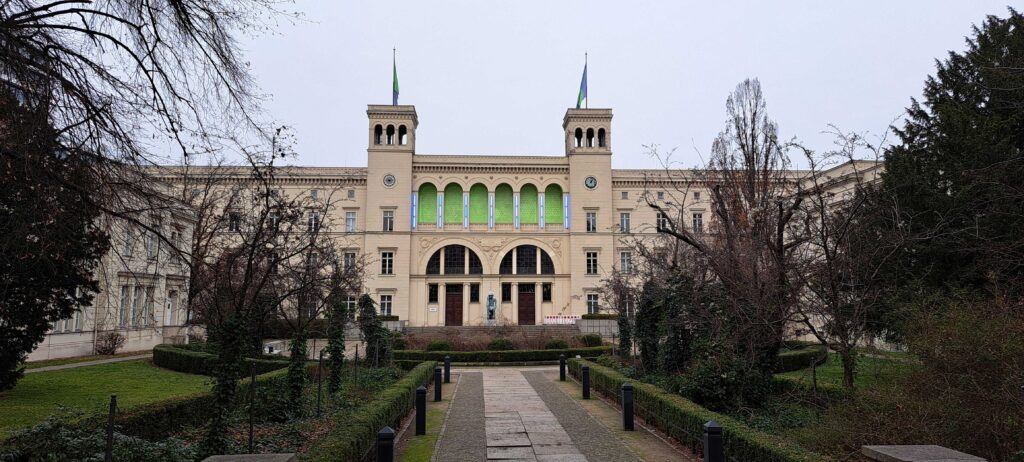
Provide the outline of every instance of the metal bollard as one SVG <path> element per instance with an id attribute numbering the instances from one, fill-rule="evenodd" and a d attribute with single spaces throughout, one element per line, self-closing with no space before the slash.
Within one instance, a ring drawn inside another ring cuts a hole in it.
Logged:
<path id="1" fill-rule="evenodd" d="M 450 378 L 451 360 L 450 356 L 446 355 L 444 359 L 444 383 L 450 383 Z"/>
<path id="2" fill-rule="evenodd" d="M 377 434 L 376 451 L 376 460 L 379 462 L 393 462 L 394 458 L 394 445 L 395 431 L 388 426 L 384 426 Z"/>
<path id="3" fill-rule="evenodd" d="M 566 358 L 564 354 L 559 354 L 559 375 L 560 381 L 566 381 Z"/>
<path id="4" fill-rule="evenodd" d="M 722 427 L 716 421 L 712 420 L 704 424 L 703 445 L 704 462 L 725 462 L 724 447 L 722 433 Z"/>
<path id="5" fill-rule="evenodd" d="M 439 367 L 435 367 L 434 374 L 434 401 L 436 402 L 442 400 L 442 369 Z"/>
<path id="6" fill-rule="evenodd" d="M 581 371 L 582 379 L 581 377 L 582 387 L 582 399 L 590 399 L 590 370 L 589 366 L 582 366 Z"/>
<path id="7" fill-rule="evenodd" d="M 109 411 L 107 429 L 105 453 L 105 461 L 110 462 L 113 460 L 112 451 L 113 453 L 114 424 L 117 411 L 117 394 L 112 394 L 110 398 Z"/>
<path id="8" fill-rule="evenodd" d="M 623 426 L 625 431 L 634 431 L 634 397 L 633 386 L 627 382 L 622 385 Z"/>
<path id="9" fill-rule="evenodd" d="M 416 406 L 415 435 L 425 435 L 426 425 L 426 396 L 427 392 L 426 387 L 421 385 L 416 391 Z"/>

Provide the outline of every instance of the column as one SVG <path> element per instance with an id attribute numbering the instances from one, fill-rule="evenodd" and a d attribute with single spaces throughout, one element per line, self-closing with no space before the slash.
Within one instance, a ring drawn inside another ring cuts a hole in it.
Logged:
<path id="1" fill-rule="evenodd" d="M 470 325 L 470 312 L 469 308 L 470 302 L 470 283 L 463 283 L 463 295 L 462 299 L 463 303 L 463 315 L 462 317 L 463 321 L 462 325 Z"/>

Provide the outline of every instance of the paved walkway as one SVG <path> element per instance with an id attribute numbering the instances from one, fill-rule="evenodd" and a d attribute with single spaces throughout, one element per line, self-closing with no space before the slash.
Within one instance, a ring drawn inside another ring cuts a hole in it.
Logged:
<path id="1" fill-rule="evenodd" d="M 23 372 L 27 374 L 33 373 L 54 371 L 67 369 L 113 363 L 127 361 L 150 358 L 152 353 L 138 355 L 117 357 L 115 358 L 88 361 L 51 366 L 32 369 L 27 369 Z"/>
<path id="2" fill-rule="evenodd" d="M 555 368 L 483 368 L 479 369 L 457 369 L 461 375 L 443 431 L 432 460 L 447 462 L 454 461 L 506 460 L 583 462 L 609 460 L 630 462 L 642 460 L 625 443 L 594 418 L 553 382 L 550 375 Z"/>

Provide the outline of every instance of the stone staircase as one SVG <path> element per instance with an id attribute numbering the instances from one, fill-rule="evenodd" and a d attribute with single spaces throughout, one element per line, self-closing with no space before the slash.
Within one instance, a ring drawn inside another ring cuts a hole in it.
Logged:
<path id="1" fill-rule="evenodd" d="M 566 325 L 521 325 L 493 326 L 440 326 L 418 327 L 405 327 L 404 332 L 408 334 L 423 334 L 444 336 L 459 335 L 486 334 L 496 336 L 507 336 L 517 334 L 531 339 L 558 338 L 567 338 L 580 335 L 580 331 L 575 324 Z"/>

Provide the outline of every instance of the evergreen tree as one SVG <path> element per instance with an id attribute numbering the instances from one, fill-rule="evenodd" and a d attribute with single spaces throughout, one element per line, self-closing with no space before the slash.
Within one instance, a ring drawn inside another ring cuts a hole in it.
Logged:
<path id="1" fill-rule="evenodd" d="M 328 392 L 332 394 L 338 391 L 341 385 L 345 351 L 345 328 L 349 316 L 345 297 L 338 290 L 333 296 L 327 313 L 328 327 L 328 343 L 326 349 L 328 356 L 328 371 L 327 384 Z"/>
<path id="2" fill-rule="evenodd" d="M 636 342 L 639 348 L 639 353 L 642 367 L 649 371 L 656 371 L 658 367 L 659 347 L 661 341 L 660 336 L 659 324 L 662 319 L 663 300 L 667 294 L 656 281 L 648 280 L 643 286 L 638 302 L 636 314 L 635 327 Z"/>
<path id="3" fill-rule="evenodd" d="M 377 313 L 375 304 L 371 297 L 367 294 L 363 294 L 360 298 L 358 302 L 359 317 L 358 322 L 365 346 L 366 356 L 367 362 L 377 365 L 388 359 L 389 351 L 388 345 L 389 339 L 388 333 L 382 324 Z"/>
<path id="4" fill-rule="evenodd" d="M 1024 20 L 1024 16 L 1010 8 L 1008 18 L 989 16 L 981 26 L 976 26 L 964 52 L 951 52 L 944 61 L 937 62 L 937 73 L 926 80 L 922 101 L 913 100 L 903 127 L 897 130 L 901 143 L 887 152 L 883 184 L 897 199 L 901 212 L 900 223 L 911 238 L 889 277 L 905 281 L 910 277 L 920 282 L 927 289 L 958 287 L 974 290 L 997 284 L 1004 289 L 1008 285 L 1020 290 L 1024 276 L 1024 188 Z"/>

